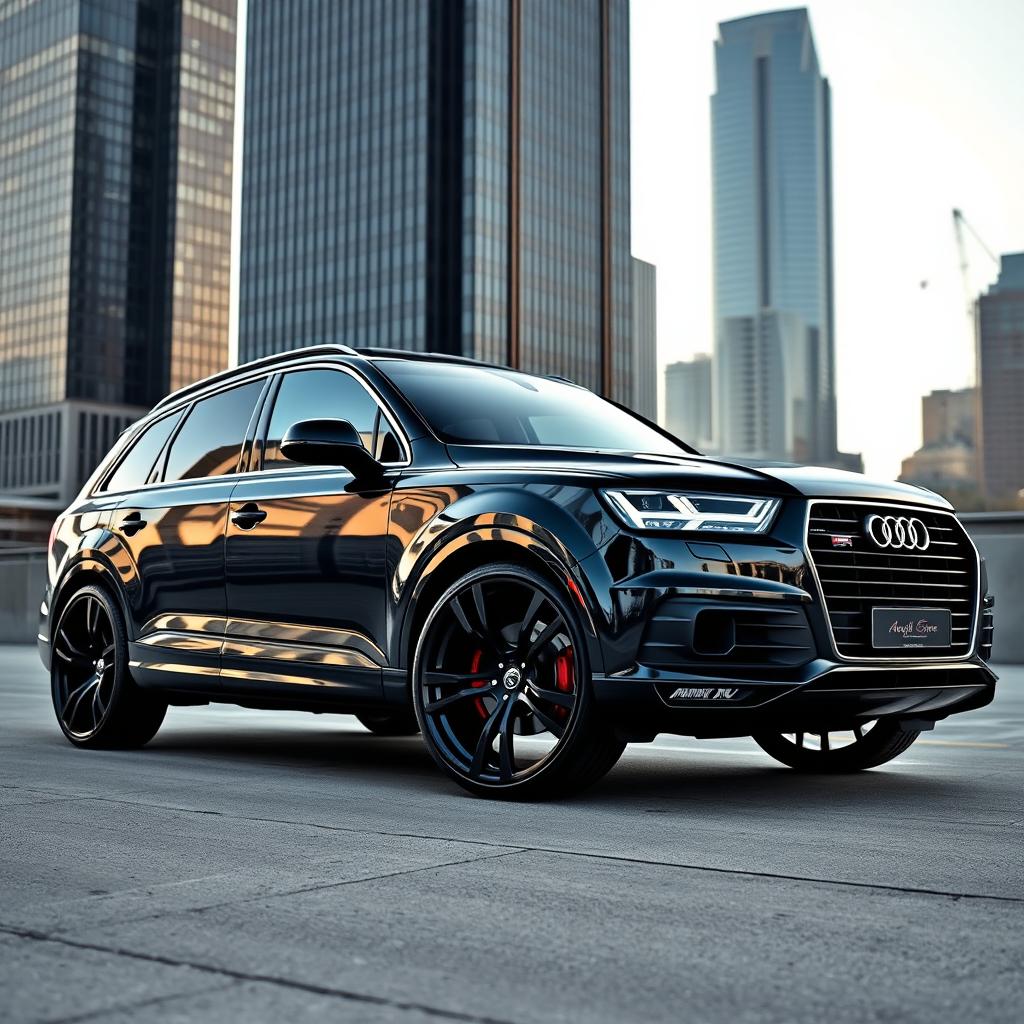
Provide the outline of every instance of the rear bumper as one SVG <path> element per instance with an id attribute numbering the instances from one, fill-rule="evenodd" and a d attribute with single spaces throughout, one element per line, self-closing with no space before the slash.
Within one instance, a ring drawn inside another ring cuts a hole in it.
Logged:
<path id="1" fill-rule="evenodd" d="M 625 737 L 641 740 L 663 732 L 698 737 L 743 736 L 762 731 L 815 731 L 814 726 L 827 725 L 834 730 L 881 717 L 915 720 L 927 723 L 986 705 L 992 700 L 997 677 L 981 659 L 946 664 L 852 665 L 818 659 L 795 671 L 762 673 L 756 680 L 743 674 L 666 674 L 640 668 L 636 673 L 594 678 L 595 698 Z"/>

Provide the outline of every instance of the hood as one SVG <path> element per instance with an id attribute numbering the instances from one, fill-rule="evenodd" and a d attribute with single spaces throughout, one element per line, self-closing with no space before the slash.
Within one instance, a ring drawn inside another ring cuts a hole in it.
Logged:
<path id="1" fill-rule="evenodd" d="M 748 465 L 702 456 L 671 456 L 531 447 L 501 447 L 450 445 L 447 452 L 454 463 L 477 479 L 513 482 L 527 473 L 538 482 L 546 480 L 566 482 L 570 479 L 597 487 L 636 486 L 654 489 L 682 488 L 783 497 L 790 496 L 843 499 L 862 499 L 908 503 L 949 510 L 950 504 L 936 493 L 904 483 L 875 481 L 860 474 L 828 468 L 780 464 Z"/>

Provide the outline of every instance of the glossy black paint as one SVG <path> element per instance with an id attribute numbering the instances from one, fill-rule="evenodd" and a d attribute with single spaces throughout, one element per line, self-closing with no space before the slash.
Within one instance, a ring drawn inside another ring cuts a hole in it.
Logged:
<path id="1" fill-rule="evenodd" d="M 49 662 L 50 622 L 83 582 L 102 582 L 125 611 L 132 672 L 140 686 L 162 688 L 173 702 L 218 701 L 338 712 L 410 704 L 408 670 L 420 624 L 445 588 L 469 568 L 511 560 L 540 570 L 568 596 L 586 639 L 595 695 L 614 712 L 624 736 L 642 740 L 664 731 L 698 735 L 744 735 L 771 723 L 845 722 L 882 714 L 931 720 L 990 701 L 995 678 L 980 656 L 990 643 L 982 644 L 981 599 L 970 656 L 940 665 L 930 658 L 850 664 L 836 656 L 805 545 L 808 499 L 860 500 L 948 511 L 941 497 L 906 485 L 873 483 L 853 474 L 784 466 L 744 467 L 690 453 L 656 456 L 533 447 L 443 444 L 387 376 L 387 358 L 324 346 L 250 364 L 173 394 L 120 442 L 56 526 L 38 638 L 44 662 Z M 313 368 L 334 373 L 380 407 L 374 425 L 355 425 L 378 460 L 374 473 L 296 464 L 262 470 L 270 420 L 284 375 Z M 224 425 L 224 434 L 241 438 L 236 451 L 219 452 L 208 478 L 162 482 L 172 435 L 147 484 L 114 494 L 103 486 L 137 436 L 169 412 L 183 411 L 179 432 L 197 401 L 249 382 L 259 397 L 247 424 Z M 621 486 L 781 498 L 781 509 L 767 534 L 652 533 L 623 527 L 598 491 Z M 734 688 L 729 707 L 671 697 L 680 685 Z M 750 643 L 714 650 L 717 625 L 730 637 L 757 628 L 773 639 L 746 656 Z M 693 639 L 696 621 L 715 624 L 701 643 Z M 787 629 L 798 643 L 780 641 Z"/>

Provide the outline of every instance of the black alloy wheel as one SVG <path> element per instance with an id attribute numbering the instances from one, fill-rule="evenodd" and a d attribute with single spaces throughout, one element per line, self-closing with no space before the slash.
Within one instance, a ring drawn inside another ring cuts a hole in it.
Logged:
<path id="1" fill-rule="evenodd" d="M 76 592 L 64 607 L 54 632 L 51 659 L 51 694 L 56 715 L 63 733 L 75 745 L 85 747 L 138 747 L 149 741 L 159 728 L 167 709 L 166 703 L 150 696 L 135 686 L 127 671 L 127 641 L 122 616 L 107 592 L 91 584 Z"/>
<path id="2" fill-rule="evenodd" d="M 790 767 L 803 772 L 829 774 L 861 771 L 884 764 L 904 752 L 919 737 L 919 731 L 904 729 L 898 721 L 874 720 L 855 725 L 849 730 L 824 729 L 818 732 L 776 733 L 755 734 L 753 738 L 758 745 L 775 759 Z"/>
<path id="3" fill-rule="evenodd" d="M 605 774 L 616 762 L 625 746 L 600 717 L 591 695 L 587 654 L 578 617 L 564 596 L 541 575 L 514 565 L 500 565 L 470 572 L 446 591 L 425 621 L 414 661 L 413 694 L 417 716 L 430 752 L 445 772 L 477 795 L 542 798 L 580 790 Z"/>

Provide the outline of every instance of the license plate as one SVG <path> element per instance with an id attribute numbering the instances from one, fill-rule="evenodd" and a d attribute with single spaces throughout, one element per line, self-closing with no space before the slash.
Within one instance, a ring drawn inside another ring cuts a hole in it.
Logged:
<path id="1" fill-rule="evenodd" d="M 947 609 L 923 608 L 883 608 L 872 608 L 872 647 L 880 648 L 949 648 L 951 641 L 951 612 Z"/>

